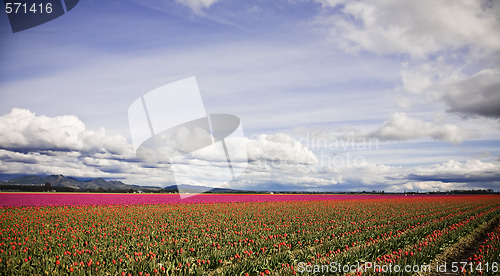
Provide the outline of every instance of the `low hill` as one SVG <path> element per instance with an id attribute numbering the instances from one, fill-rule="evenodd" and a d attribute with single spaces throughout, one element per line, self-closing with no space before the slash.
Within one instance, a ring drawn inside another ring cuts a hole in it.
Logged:
<path id="1" fill-rule="evenodd" d="M 161 187 L 129 185 L 122 182 L 113 180 L 109 181 L 101 178 L 98 178 L 86 181 L 81 181 L 74 178 L 61 175 L 52 175 L 48 176 L 24 176 L 1 182 L 0 183 L 0 190 L 11 190 L 32 191 L 44 190 L 46 186 L 45 183 L 50 183 L 49 189 L 59 191 L 133 191 L 156 192 L 163 190 Z"/>

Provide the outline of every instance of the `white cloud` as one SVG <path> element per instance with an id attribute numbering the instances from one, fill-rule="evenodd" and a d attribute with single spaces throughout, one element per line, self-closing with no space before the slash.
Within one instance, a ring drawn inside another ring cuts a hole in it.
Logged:
<path id="1" fill-rule="evenodd" d="M 210 6 L 211 6 L 217 2 L 219 1 L 217 0 L 175 0 L 175 2 L 176 2 L 183 5 L 188 7 L 194 11 L 194 12 L 199 13 L 204 9 L 210 8 Z"/>
<path id="2" fill-rule="evenodd" d="M 43 116 L 38 117 L 33 113 L 28 110 L 15 108 L 8 114 L 0 117 L 0 145 L 4 148 L 27 148 L 32 147 L 40 149 L 49 149 L 53 148 L 66 150 L 79 149 L 83 148 L 83 143 L 78 137 L 85 129 L 84 125 L 79 119 L 74 116 L 62 116 L 51 118 Z"/>
<path id="3" fill-rule="evenodd" d="M 390 115 L 389 119 L 374 129 L 370 130 L 360 130 L 352 127 L 335 129 L 315 129 L 297 128 L 296 133 L 307 138 L 305 142 L 313 147 L 317 148 L 323 146 L 327 147 L 331 149 L 342 150 L 378 149 L 378 141 L 404 141 L 425 138 L 431 138 L 435 140 L 443 140 L 455 144 L 459 144 L 468 139 L 479 137 L 476 130 L 462 128 L 454 124 L 439 124 L 409 117 L 406 113 L 400 112 L 395 112 Z M 365 126 L 366 129 L 371 126 Z"/>
<path id="4" fill-rule="evenodd" d="M 368 133 L 367 136 L 377 138 L 383 141 L 392 140 L 398 141 L 418 138 L 423 137 L 429 137 L 438 140 L 444 140 L 456 144 L 461 143 L 466 139 L 474 136 L 471 132 L 451 124 L 447 124 L 439 126 L 430 122 L 426 122 L 408 117 L 405 113 L 398 113 L 396 112 L 391 115 L 388 121 L 384 122 L 380 127 L 375 130 Z"/>
<path id="5" fill-rule="evenodd" d="M 298 141 L 286 134 L 279 134 L 262 134 L 248 141 L 247 147 L 248 151 L 248 156 L 250 160 L 261 160 L 280 163 L 314 165 L 319 163 L 314 153 L 305 147 Z"/>
<path id="6" fill-rule="evenodd" d="M 500 22 L 498 18 L 499 4 L 495 1 L 488 2 L 480 1 L 401 1 L 396 0 L 384 1 L 346 1 L 341 9 L 341 14 L 327 15 L 319 19 L 320 23 L 328 27 L 333 39 L 337 40 L 344 49 L 348 51 L 366 50 L 380 54 L 408 54 L 416 58 L 424 58 L 428 55 L 448 48 L 457 49 L 464 47 L 476 47 L 485 49 L 496 50 L 500 49 L 500 36 L 495 35 L 500 27 Z M 320 0 L 323 6 L 335 6 L 341 1 L 330 1 Z"/>
<path id="7" fill-rule="evenodd" d="M 493 173 L 500 174 L 500 168 L 499 166 L 489 162 L 483 162 L 479 160 L 475 159 L 471 159 L 464 162 L 460 162 L 455 160 L 449 160 L 440 164 L 435 165 L 430 167 L 423 168 L 416 170 L 415 174 L 423 176 L 427 176 L 439 174 L 451 174 L 461 176 L 471 176 L 475 175 L 477 176 L 485 174 Z"/>
<path id="8" fill-rule="evenodd" d="M 43 116 L 38 116 L 34 113 L 25 109 L 14 108 L 9 114 L 0 117 L 0 148 L 9 149 L 28 150 L 32 149 L 39 150 L 83 151 L 94 152 L 107 152 L 120 154 L 124 154 L 130 151 L 131 149 L 125 138 L 119 135 L 111 136 L 106 135 L 105 130 L 95 131 L 86 130 L 84 123 L 75 116 L 68 115 L 52 117 Z"/>

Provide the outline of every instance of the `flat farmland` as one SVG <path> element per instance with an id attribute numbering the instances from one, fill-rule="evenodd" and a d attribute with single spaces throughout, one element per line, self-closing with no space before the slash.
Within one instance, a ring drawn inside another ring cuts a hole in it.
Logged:
<path id="1" fill-rule="evenodd" d="M 291 275 L 299 274 L 400 275 L 418 274 L 428 267 L 464 275 L 497 275 L 500 206 L 500 196 L 407 196 L 309 195 L 199 195 L 181 201 L 177 195 L 61 194 L 2 193 L 0 199 L 0 273 L 7 275 L 51 275 L 55 274 L 98 275 Z"/>

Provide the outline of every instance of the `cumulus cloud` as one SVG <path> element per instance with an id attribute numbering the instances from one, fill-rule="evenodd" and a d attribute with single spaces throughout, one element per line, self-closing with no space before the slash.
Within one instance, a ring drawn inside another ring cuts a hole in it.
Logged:
<path id="1" fill-rule="evenodd" d="M 405 113 L 398 113 L 396 112 L 391 115 L 388 121 L 384 122 L 380 127 L 375 130 L 368 133 L 367 136 L 377 138 L 383 141 L 388 141 L 392 140 L 398 141 L 418 138 L 423 137 L 429 137 L 438 140 L 442 140 L 457 144 L 462 142 L 466 139 L 474 136 L 471 132 L 452 124 L 447 124 L 439 126 L 430 122 L 426 122 L 408 117 Z"/>
<path id="2" fill-rule="evenodd" d="M 314 153 L 304 146 L 298 141 L 286 134 L 279 134 L 262 134 L 248 141 L 247 147 L 248 151 L 248 156 L 250 161 L 256 160 L 273 161 L 286 163 L 299 164 L 314 165 L 318 163 L 318 161 Z"/>
<path id="3" fill-rule="evenodd" d="M 84 124 L 79 119 L 74 116 L 62 116 L 51 118 L 43 116 L 38 117 L 33 113 L 28 110 L 15 108 L 8 114 L 0 117 L 0 144 L 2 148 L 25 148 L 52 149 L 67 150 L 80 149 L 84 146 L 78 136 L 85 130 Z"/>
<path id="4" fill-rule="evenodd" d="M 386 1 L 343 1 L 317 0 L 325 7 L 333 7 L 341 5 L 340 13 L 330 14 L 326 13 L 317 21 L 326 26 L 332 34 L 332 38 L 337 40 L 344 49 L 348 51 L 366 50 L 380 54 L 408 54 L 416 58 L 424 58 L 428 55 L 448 48 L 459 49 L 463 47 L 476 47 L 496 50 L 500 49 L 500 36 L 494 35 L 500 27 L 500 22 L 497 16 L 500 6 L 496 1 L 455 1 L 451 3 L 446 1 L 414 1 L 404 2 L 396 0 Z"/>
<path id="5" fill-rule="evenodd" d="M 97 132 L 86 130 L 84 123 L 74 116 L 67 115 L 54 117 L 38 116 L 34 113 L 25 109 L 14 108 L 9 114 L 0 117 L 0 148 L 14 150 L 28 150 L 74 151 L 97 152 L 107 152 L 124 154 L 132 149 L 127 142 L 125 137 L 116 135 L 112 136 L 106 135 L 104 128 Z"/>
<path id="6" fill-rule="evenodd" d="M 400 112 L 396 112 L 390 115 L 389 119 L 373 130 L 344 129 L 340 129 L 331 133 L 324 133 L 315 135 L 315 139 L 324 139 L 317 142 L 319 143 L 326 144 L 337 149 L 350 149 L 359 148 L 363 149 L 377 147 L 379 141 L 404 141 L 422 138 L 431 138 L 435 140 L 440 140 L 449 142 L 455 144 L 459 144 L 468 139 L 479 137 L 476 131 L 463 128 L 453 124 L 438 124 L 409 117 L 406 113 Z"/>

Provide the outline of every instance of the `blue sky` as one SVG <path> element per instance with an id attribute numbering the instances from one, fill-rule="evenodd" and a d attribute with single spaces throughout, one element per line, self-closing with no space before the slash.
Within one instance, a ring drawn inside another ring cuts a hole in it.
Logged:
<path id="1" fill-rule="evenodd" d="M 494 1 L 461 2 L 427 1 L 419 2 L 387 1 L 299 0 L 295 1 L 152 0 L 148 1 L 82 1 L 70 12 L 50 22 L 18 33 L 12 33 L 6 15 L 0 16 L 0 171 L 3 179 L 20 174 L 61 174 L 77 177 L 103 177 L 140 185 L 172 185 L 173 174 L 164 168 L 152 168 L 137 162 L 131 143 L 127 114 L 128 106 L 140 96 L 158 87 L 187 77 L 196 76 L 207 113 L 225 113 L 238 115 L 243 125 L 250 162 L 246 171 L 229 186 L 242 189 L 331 190 L 384 190 L 388 191 L 435 190 L 500 187 L 500 65 L 499 4 Z"/>

